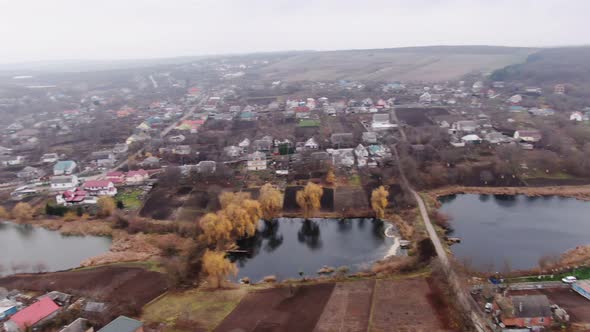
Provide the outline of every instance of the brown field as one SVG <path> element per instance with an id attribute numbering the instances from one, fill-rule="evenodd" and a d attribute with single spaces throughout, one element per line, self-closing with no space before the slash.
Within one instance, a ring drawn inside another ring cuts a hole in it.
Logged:
<path id="1" fill-rule="evenodd" d="M 332 293 L 335 284 L 319 284 L 319 285 L 295 287 L 292 290 L 288 287 L 267 289 L 248 294 L 231 314 L 227 316 L 215 330 L 219 332 L 234 331 L 252 332 L 294 331 L 292 332 L 312 331 Z"/>
<path id="2" fill-rule="evenodd" d="M 294 287 L 292 293 L 289 287 L 267 289 L 251 293 L 245 297 L 237 307 L 215 330 L 219 332 L 232 331 L 278 331 L 305 331 L 324 332 L 339 331 L 343 332 L 368 331 L 450 331 L 448 313 L 439 291 L 433 288 L 425 278 L 401 280 L 364 280 Z"/>
<path id="3" fill-rule="evenodd" d="M 336 284 L 331 296 L 313 332 L 350 331 L 348 332 L 362 331 L 366 331 L 369 324 L 374 285 L 376 280 L 368 280 L 364 281 L 341 283 Z"/>
<path id="4" fill-rule="evenodd" d="M 370 331 L 394 331 L 407 332 L 453 331 L 445 327 L 437 311 L 441 308 L 435 308 L 434 304 L 438 302 L 432 300 L 432 294 L 429 285 L 425 279 L 409 279 L 405 280 L 378 280 L 375 287 L 374 292 L 372 319 Z"/>
<path id="5" fill-rule="evenodd" d="M 367 215 L 371 213 L 370 208 L 368 195 L 367 194 L 362 187 L 352 186 L 348 187 L 337 187 L 335 190 L 334 197 L 335 211 L 339 211 L 352 210 L 358 211 L 360 210 L 367 211 Z"/>
<path id="6" fill-rule="evenodd" d="M 448 115 L 448 111 L 443 108 L 402 108 L 395 111 L 399 120 L 411 126 L 424 126 L 433 124 L 432 117 L 437 116 L 444 115 Z"/>
<path id="7" fill-rule="evenodd" d="M 138 309 L 167 290 L 167 281 L 165 275 L 138 267 L 118 266 L 105 266 L 103 267 L 62 272 L 25 275 L 17 275 L 0 278 L 0 286 L 9 289 L 14 289 L 45 292 L 47 290 L 56 290 L 79 296 L 86 296 L 98 300 L 120 305 L 125 304 L 130 305 Z"/>
<path id="8" fill-rule="evenodd" d="M 472 72 L 488 72 L 516 63 L 523 62 L 533 50 L 520 48 L 486 47 L 451 47 L 428 47 L 364 50 L 309 52 L 294 55 L 262 69 L 260 74 L 267 79 L 279 79 L 291 81 L 314 80 L 351 80 L 384 81 L 398 80 L 403 81 L 441 81 L 457 79 Z"/>

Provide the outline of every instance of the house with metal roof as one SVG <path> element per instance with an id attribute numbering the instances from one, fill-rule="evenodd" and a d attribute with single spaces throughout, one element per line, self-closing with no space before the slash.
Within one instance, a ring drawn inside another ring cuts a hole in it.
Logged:
<path id="1" fill-rule="evenodd" d="M 69 175 L 73 173 L 77 165 L 74 161 L 70 160 L 67 160 L 63 161 L 59 161 L 54 165 L 53 170 L 54 175 Z"/>
<path id="2" fill-rule="evenodd" d="M 120 316 L 112 321 L 97 332 L 143 332 L 143 323 L 137 320 L 124 316 Z"/>

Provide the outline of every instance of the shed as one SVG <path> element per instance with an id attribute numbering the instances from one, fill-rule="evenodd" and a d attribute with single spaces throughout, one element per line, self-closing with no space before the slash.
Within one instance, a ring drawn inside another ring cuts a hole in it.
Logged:
<path id="1" fill-rule="evenodd" d="M 112 321 L 97 332 L 143 332 L 143 323 L 137 320 L 124 316 L 120 316 Z"/>

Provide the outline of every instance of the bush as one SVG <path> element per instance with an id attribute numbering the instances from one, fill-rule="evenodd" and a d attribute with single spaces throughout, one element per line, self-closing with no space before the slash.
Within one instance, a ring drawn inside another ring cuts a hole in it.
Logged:
<path id="1" fill-rule="evenodd" d="M 67 207 L 58 205 L 52 205 L 48 203 L 47 203 L 45 207 L 45 212 L 47 215 L 60 216 L 64 216 L 69 210 Z"/>
<path id="2" fill-rule="evenodd" d="M 76 220 L 78 219 L 78 215 L 73 211 L 69 211 L 65 213 L 63 217 L 63 220 L 67 222 Z"/>

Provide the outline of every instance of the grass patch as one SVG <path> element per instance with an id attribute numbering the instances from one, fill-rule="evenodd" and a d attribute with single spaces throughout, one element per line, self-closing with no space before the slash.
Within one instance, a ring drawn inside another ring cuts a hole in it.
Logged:
<path id="1" fill-rule="evenodd" d="M 169 293 L 144 307 L 143 310 L 142 320 L 149 322 L 162 322 L 166 324 L 165 332 L 178 331 L 191 331 L 198 326 L 210 331 L 216 327 L 238 304 L 248 291 L 244 288 L 210 291 L 195 289 L 179 293 Z M 183 326 L 191 321 L 193 325 L 193 329 Z M 176 327 L 177 323 L 182 326 Z"/>
<path id="2" fill-rule="evenodd" d="M 116 200 L 122 201 L 125 208 L 134 210 L 140 208 L 142 204 L 140 197 L 143 193 L 143 191 L 139 189 L 135 189 L 131 190 L 125 190 L 117 194 L 115 197 Z"/>
<path id="3" fill-rule="evenodd" d="M 359 186 L 361 185 L 361 179 L 359 175 L 357 174 L 352 174 L 349 179 L 349 183 L 350 185 Z"/>
<path id="4" fill-rule="evenodd" d="M 159 262 L 152 260 L 147 261 L 127 262 L 121 262 L 113 263 L 98 265 L 94 266 L 80 267 L 73 269 L 73 271 L 77 271 L 90 270 L 107 266 L 112 266 L 133 267 L 137 267 L 142 268 L 146 270 L 155 272 L 164 273 L 165 271 Z"/>
<path id="5" fill-rule="evenodd" d="M 520 282 L 528 282 L 549 281 L 559 281 L 563 278 L 567 276 L 574 276 L 578 279 L 590 279 L 590 267 L 582 267 L 569 271 L 551 275 L 532 276 L 518 277 L 506 279 L 511 283 Z"/>
<path id="6" fill-rule="evenodd" d="M 321 123 L 321 121 L 320 120 L 308 119 L 301 119 L 298 124 L 298 127 L 306 128 L 307 127 L 319 127 Z"/>

